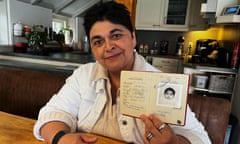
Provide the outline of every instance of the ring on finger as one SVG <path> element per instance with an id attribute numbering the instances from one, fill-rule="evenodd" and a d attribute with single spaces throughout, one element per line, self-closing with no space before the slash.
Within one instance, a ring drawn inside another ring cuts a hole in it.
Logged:
<path id="1" fill-rule="evenodd" d="M 149 142 L 153 137 L 154 136 L 151 132 L 146 136 L 148 137 L 146 137 Z"/>
<path id="2" fill-rule="evenodd" d="M 160 131 L 165 128 L 166 124 L 164 123 L 158 127 L 159 132 Z"/>

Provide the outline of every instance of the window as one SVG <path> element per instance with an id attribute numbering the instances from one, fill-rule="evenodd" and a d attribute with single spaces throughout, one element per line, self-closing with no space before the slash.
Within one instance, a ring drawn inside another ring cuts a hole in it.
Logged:
<path id="1" fill-rule="evenodd" d="M 63 29 L 64 28 L 66 28 L 66 20 L 59 19 L 53 18 L 52 27 L 53 31 L 56 31 L 54 32 L 59 33 L 59 31 Z"/>

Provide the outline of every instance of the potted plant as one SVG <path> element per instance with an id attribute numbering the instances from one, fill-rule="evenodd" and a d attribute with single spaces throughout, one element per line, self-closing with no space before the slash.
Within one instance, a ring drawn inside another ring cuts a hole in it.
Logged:
<path id="1" fill-rule="evenodd" d="M 46 55 L 47 53 L 48 52 L 44 49 L 44 45 L 47 44 L 48 38 L 47 40 L 47 35 L 44 30 L 44 27 L 41 25 L 35 25 L 32 27 L 32 31 L 27 35 L 26 36 L 26 37 L 28 41 L 28 45 L 29 47 L 27 48 L 27 52 L 33 54 L 42 55 Z"/>

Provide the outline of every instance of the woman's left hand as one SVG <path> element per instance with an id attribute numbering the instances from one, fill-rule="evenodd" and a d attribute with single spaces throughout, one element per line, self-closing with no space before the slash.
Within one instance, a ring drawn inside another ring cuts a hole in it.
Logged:
<path id="1" fill-rule="evenodd" d="M 147 115 L 141 115 L 140 118 L 145 124 L 145 133 L 143 139 L 144 143 L 147 144 L 176 144 L 178 143 L 178 139 L 176 135 L 172 129 L 166 124 L 164 123 L 159 119 L 153 115 L 145 116 Z"/>

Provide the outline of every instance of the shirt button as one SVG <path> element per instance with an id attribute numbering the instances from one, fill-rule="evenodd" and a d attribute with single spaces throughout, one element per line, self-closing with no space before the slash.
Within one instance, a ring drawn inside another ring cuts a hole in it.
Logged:
<path id="1" fill-rule="evenodd" d="M 125 120 L 123 120 L 122 123 L 123 125 L 127 125 L 127 121 Z"/>
<path id="2" fill-rule="evenodd" d="M 101 94 L 105 93 L 104 92 L 104 89 L 100 89 L 99 92 Z"/>

